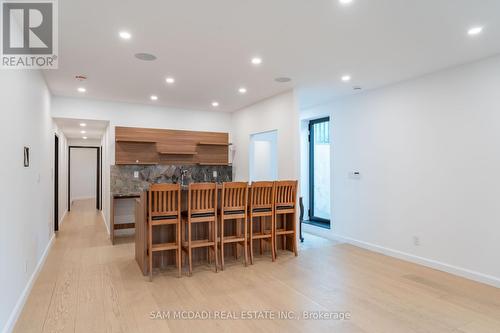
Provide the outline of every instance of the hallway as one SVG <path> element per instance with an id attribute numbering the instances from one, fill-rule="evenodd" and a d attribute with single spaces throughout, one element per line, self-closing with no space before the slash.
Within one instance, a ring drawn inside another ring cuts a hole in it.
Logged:
<path id="1" fill-rule="evenodd" d="M 76 201 L 71 213 L 67 215 L 16 327 L 15 332 L 77 332 L 88 333 L 111 332 L 154 332 L 201 331 L 208 332 L 235 331 L 242 332 L 277 331 L 300 332 L 316 330 L 342 332 L 455 332 L 468 333 L 492 332 L 500 323 L 500 290 L 444 273 L 366 251 L 352 246 L 324 240 L 311 241 L 315 236 L 308 237 L 298 258 L 282 253 L 274 265 L 268 257 L 258 259 L 255 265 L 246 268 L 239 263 L 230 263 L 224 272 L 214 273 L 207 268 L 198 265 L 191 277 L 175 278 L 175 268 L 156 276 L 152 283 L 142 276 L 134 259 L 134 244 L 128 240 L 111 247 L 100 213 L 96 212 L 93 200 Z M 275 310 L 300 314 L 304 311 L 348 311 L 353 318 L 344 321 L 326 320 L 177 320 L 150 319 L 150 312 L 177 310 L 210 311 Z"/>

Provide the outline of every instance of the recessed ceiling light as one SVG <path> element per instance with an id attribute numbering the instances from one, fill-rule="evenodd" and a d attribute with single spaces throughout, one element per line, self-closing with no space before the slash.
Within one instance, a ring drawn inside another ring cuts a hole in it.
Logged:
<path id="1" fill-rule="evenodd" d="M 131 38 L 131 34 L 129 32 L 125 31 L 120 31 L 119 34 L 120 38 L 124 39 L 125 40 L 129 40 Z"/>
<path id="2" fill-rule="evenodd" d="M 155 55 L 147 53 L 137 53 L 134 55 L 137 59 L 145 61 L 153 61 L 157 59 L 157 57 Z"/>
<path id="3" fill-rule="evenodd" d="M 339 0 L 339 3 L 342 5 L 348 5 L 352 3 L 354 1 L 352 0 Z"/>
<path id="4" fill-rule="evenodd" d="M 85 134 L 87 132 L 83 130 L 79 132 L 82 134 Z"/>
<path id="5" fill-rule="evenodd" d="M 254 65 L 260 65 L 262 62 L 262 58 L 258 57 L 255 57 L 251 59 L 251 63 Z"/>
<path id="6" fill-rule="evenodd" d="M 213 101 L 212 104 L 213 107 L 218 107 L 219 105 L 220 104 L 216 101 Z"/>
<path id="7" fill-rule="evenodd" d="M 85 136 L 81 137 L 85 140 L 88 138 Z"/>
<path id="8" fill-rule="evenodd" d="M 86 88 L 82 87 L 79 87 L 78 89 L 77 87 L 77 91 L 81 93 L 85 93 L 86 92 Z"/>
<path id="9" fill-rule="evenodd" d="M 168 84 L 172 84 L 175 83 L 175 79 L 172 77 L 168 77 L 165 79 Z"/>
<path id="10" fill-rule="evenodd" d="M 341 77 L 341 79 L 343 82 L 347 82 L 351 80 L 351 76 L 349 75 L 345 75 Z"/>
<path id="11" fill-rule="evenodd" d="M 238 90 L 239 93 L 241 94 L 245 94 L 247 93 L 247 89 L 244 87 L 240 87 Z"/>
<path id="12" fill-rule="evenodd" d="M 278 77 L 274 79 L 276 82 L 281 83 L 287 83 L 292 81 L 292 79 L 288 77 Z"/>
<path id="13" fill-rule="evenodd" d="M 468 35 L 473 36 L 477 35 L 482 33 L 483 29 L 483 27 L 481 26 L 475 26 L 477 27 L 473 27 L 468 30 Z"/>
<path id="14" fill-rule="evenodd" d="M 158 96 L 154 95 L 152 95 L 151 94 L 150 99 L 154 101 L 158 100 Z"/>
<path id="15" fill-rule="evenodd" d="M 87 126 L 86 123 L 80 123 L 80 127 L 86 127 Z"/>

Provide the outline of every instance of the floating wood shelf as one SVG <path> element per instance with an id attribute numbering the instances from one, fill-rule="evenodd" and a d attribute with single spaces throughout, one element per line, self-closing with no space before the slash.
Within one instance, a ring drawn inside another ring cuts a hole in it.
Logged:
<path id="1" fill-rule="evenodd" d="M 199 153 L 195 152 L 178 152 L 170 151 L 168 152 L 159 152 L 160 155 L 196 155 Z"/>
<path id="2" fill-rule="evenodd" d="M 126 229 L 135 228 L 135 223 L 123 223 L 121 224 L 114 224 L 114 230 L 122 229 Z"/>
<path id="3" fill-rule="evenodd" d="M 232 164 L 228 163 L 218 163 L 204 162 L 200 162 L 196 164 L 199 164 L 197 165 L 204 166 L 229 166 Z"/>
<path id="4" fill-rule="evenodd" d="M 148 143 L 153 144 L 157 142 L 153 140 L 139 139 L 117 139 L 116 142 L 131 143 Z"/>
<path id="5" fill-rule="evenodd" d="M 141 162 L 143 161 L 135 162 L 122 162 L 118 161 L 117 160 L 116 165 L 158 165 L 158 162 Z"/>
<path id="6" fill-rule="evenodd" d="M 226 146 L 230 145 L 229 143 L 213 142 L 199 142 L 198 145 L 215 146 Z"/>

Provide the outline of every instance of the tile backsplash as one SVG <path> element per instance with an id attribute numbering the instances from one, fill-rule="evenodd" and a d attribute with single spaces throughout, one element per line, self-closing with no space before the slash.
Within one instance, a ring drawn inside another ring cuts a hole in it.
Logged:
<path id="1" fill-rule="evenodd" d="M 181 183 L 181 171 L 186 169 L 184 183 L 186 184 L 194 182 L 220 182 L 232 181 L 232 166 L 198 166 L 188 165 L 186 166 L 172 165 L 111 165 L 111 193 L 124 195 L 129 194 L 135 194 L 148 189 L 150 184 L 155 183 Z M 214 172 L 218 175 L 214 178 Z M 135 173 L 138 177 L 134 177 Z"/>

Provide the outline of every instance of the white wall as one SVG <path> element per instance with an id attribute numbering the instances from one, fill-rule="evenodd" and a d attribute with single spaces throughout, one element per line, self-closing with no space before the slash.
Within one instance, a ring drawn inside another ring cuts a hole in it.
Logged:
<path id="1" fill-rule="evenodd" d="M 250 136 L 253 134 L 277 130 L 277 151 L 278 179 L 299 179 L 299 120 L 295 97 L 293 90 L 265 100 L 248 107 L 232 113 L 232 126 L 233 148 L 235 152 L 233 163 L 233 172 L 235 180 L 249 180 L 249 158 Z"/>
<path id="2" fill-rule="evenodd" d="M 111 166 L 110 158 L 111 154 L 109 150 L 111 138 L 110 140 L 110 126 L 108 125 L 103 135 L 101 140 L 102 154 L 102 176 L 102 212 L 106 226 L 108 234 L 110 233 L 110 206 L 111 204 L 110 199 L 111 195 L 110 190 L 110 164 Z"/>
<path id="3" fill-rule="evenodd" d="M 71 193 L 71 202 L 84 199 L 96 198 L 97 184 L 97 149 L 81 148 L 71 148 L 71 156 L 70 167 L 71 177 L 70 181 L 71 185 L 70 187 Z"/>
<path id="4" fill-rule="evenodd" d="M 0 280 L 0 330 L 9 331 L 13 326 L 28 294 L 32 283 L 53 236 L 53 191 L 52 166 L 54 158 L 54 129 L 50 114 L 51 95 L 40 72 L 29 70 L 2 70 L 0 76 L 0 133 L 3 159 L 0 165 L 3 177 L 0 192 L 1 229 L 0 236 L 0 265 L 1 269 Z M 31 147 L 31 165 L 27 169 L 23 165 L 23 146 Z"/>
<path id="5" fill-rule="evenodd" d="M 332 206 L 333 226 L 332 235 L 361 246 L 495 285 L 500 287 L 500 243 L 498 239 L 500 232 L 500 177 L 497 173 L 500 167 L 500 56 L 472 64 L 444 71 L 381 89 L 353 96 L 305 111 L 307 115 L 329 113 L 333 120 L 333 202 Z M 347 177 L 350 171 L 361 171 L 361 179 L 357 180 Z M 420 238 L 420 246 L 414 245 L 414 236 Z"/>

